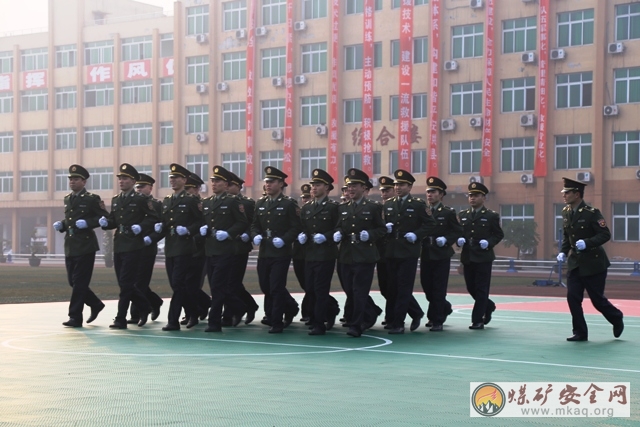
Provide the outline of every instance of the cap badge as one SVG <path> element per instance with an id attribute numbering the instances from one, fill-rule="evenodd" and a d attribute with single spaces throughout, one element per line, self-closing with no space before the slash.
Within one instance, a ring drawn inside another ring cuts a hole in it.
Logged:
<path id="1" fill-rule="evenodd" d="M 432 179 L 431 177 L 429 180 L 429 183 L 433 183 L 434 181 L 433 177 Z"/>
<path id="2" fill-rule="evenodd" d="M 319 172 L 317 170 L 315 171 L 314 172 L 314 176 L 318 176 Z"/>
<path id="3" fill-rule="evenodd" d="M 171 167 L 171 170 L 174 171 L 176 170 L 176 166 L 175 165 Z"/>
<path id="4" fill-rule="evenodd" d="M 403 176 L 403 172 L 401 171 L 399 171 L 398 174 L 399 177 L 402 177 Z"/>
<path id="5" fill-rule="evenodd" d="M 267 168 L 266 172 L 269 174 L 271 173 L 271 168 Z"/>
<path id="6" fill-rule="evenodd" d="M 474 182 L 472 185 L 472 188 L 476 188 L 476 184 Z"/>
<path id="7" fill-rule="evenodd" d="M 77 169 L 74 165 L 71 170 L 73 171 L 71 172 L 75 172 Z"/>
<path id="8" fill-rule="evenodd" d="M 127 168 L 127 166 L 126 165 L 122 165 L 122 170 L 126 170 Z"/>
<path id="9" fill-rule="evenodd" d="M 215 168 L 214 172 L 217 173 L 219 172 L 219 169 L 217 168 Z"/>

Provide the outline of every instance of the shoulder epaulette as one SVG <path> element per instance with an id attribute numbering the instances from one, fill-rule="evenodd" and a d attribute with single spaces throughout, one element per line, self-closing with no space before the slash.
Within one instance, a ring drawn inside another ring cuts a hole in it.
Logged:
<path id="1" fill-rule="evenodd" d="M 569 205 L 567 205 L 562 209 L 563 212 L 567 212 L 572 209 L 571 208 Z"/>
<path id="2" fill-rule="evenodd" d="M 594 213 L 596 212 L 596 208 L 593 207 L 588 205 L 586 205 L 585 204 L 584 209 L 590 212 Z"/>
<path id="3" fill-rule="evenodd" d="M 165 199 L 169 199 L 173 196 L 172 195 L 169 195 L 165 196 Z"/>

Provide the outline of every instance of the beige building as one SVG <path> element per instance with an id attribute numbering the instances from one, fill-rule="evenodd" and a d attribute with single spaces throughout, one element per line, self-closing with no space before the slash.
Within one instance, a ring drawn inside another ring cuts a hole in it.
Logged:
<path id="1" fill-rule="evenodd" d="M 62 237 L 50 225 L 61 217 L 68 165 L 78 162 L 90 170 L 89 188 L 108 202 L 118 189 L 114 171 L 126 161 L 157 178 L 156 197 L 167 195 L 169 163 L 178 162 L 207 179 L 214 164 L 221 164 L 244 177 L 246 169 L 247 29 L 249 0 L 226 1 L 188 0 L 174 2 L 173 13 L 130 0 L 50 0 L 48 32 L 0 37 L 0 235 L 17 253 L 24 252 L 35 232 L 53 253 L 62 253 Z M 640 252 L 640 38 L 640 3 L 618 0 L 552 1 L 548 13 L 550 59 L 548 68 L 547 177 L 532 177 L 537 142 L 540 86 L 541 3 L 524 0 L 495 0 L 492 176 L 481 177 L 491 191 L 487 206 L 499 212 L 504 220 L 535 220 L 541 239 L 535 256 L 549 260 L 557 252 L 562 176 L 588 181 L 585 200 L 602 210 L 614 237 L 606 247 L 610 256 L 638 259 Z M 441 0 L 438 119 L 456 121 L 454 131 L 437 129 L 439 175 L 449 186 L 446 203 L 457 208 L 466 206 L 466 186 L 480 175 L 482 127 L 473 127 L 469 121 L 483 116 L 486 55 L 487 1 Z M 328 168 L 329 139 L 321 134 L 330 117 L 331 58 L 331 0 L 294 0 L 293 74 L 306 76 L 304 83 L 293 85 L 293 171 L 288 192 L 296 197 L 314 167 Z M 284 126 L 286 88 L 274 86 L 274 78 L 285 76 L 286 0 L 256 0 L 255 76 L 253 120 L 255 179 L 246 194 L 259 197 L 263 165 L 282 165 L 284 154 L 279 132 Z M 397 166 L 400 14 L 400 0 L 374 0 L 374 176 L 390 175 Z M 363 0 L 340 0 L 338 50 L 338 175 L 361 163 L 362 87 Z M 425 0 L 414 0 L 412 173 L 418 178 L 413 194 L 424 194 L 429 120 L 431 5 Z M 515 256 L 515 249 L 500 248 L 499 255 Z"/>

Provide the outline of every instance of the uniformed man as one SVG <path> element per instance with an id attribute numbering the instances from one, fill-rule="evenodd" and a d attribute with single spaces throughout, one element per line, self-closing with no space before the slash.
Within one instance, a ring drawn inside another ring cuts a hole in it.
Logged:
<path id="1" fill-rule="evenodd" d="M 353 308 L 353 301 L 349 297 L 346 290 L 342 276 L 342 265 L 338 257 L 336 265 L 336 271 L 341 287 L 345 293 L 346 297 L 344 307 L 343 316 L 339 321 L 343 323 L 342 327 L 349 327 L 349 320 L 352 316 Z M 345 175 L 343 179 L 343 184 L 341 190 L 340 204 L 346 204 L 349 202 L 348 183 L 348 175 Z"/>
<path id="2" fill-rule="evenodd" d="M 298 240 L 294 240 L 293 247 L 292 262 L 295 276 L 304 293 L 304 296 L 300 307 L 301 315 L 300 321 L 310 326 L 314 308 L 312 303 L 310 301 L 310 294 L 305 283 L 306 279 L 305 272 L 305 254 L 306 246 L 300 244 Z M 303 184 L 301 187 L 300 204 L 301 208 L 312 199 L 311 192 L 311 184 Z"/>
<path id="3" fill-rule="evenodd" d="M 348 171 L 349 180 L 348 187 L 350 202 L 339 206 L 340 217 L 336 231 L 333 236 L 334 242 L 340 243 L 339 258 L 342 265 L 342 278 L 347 297 L 353 298 L 353 314 L 349 321 L 349 329 L 347 334 L 353 337 L 360 337 L 362 332 L 374 324 L 377 316 L 368 303 L 370 290 L 374 274 L 375 264 L 380 257 L 375 242 L 384 236 L 386 231 L 385 225 L 382 219 L 382 207 L 364 197 L 365 192 L 369 178 L 366 173 L 358 169 L 353 168 Z"/>
<path id="4" fill-rule="evenodd" d="M 446 298 L 451 262 L 451 257 L 455 254 L 452 246 L 462 234 L 462 227 L 458 221 L 455 209 L 444 205 L 442 200 L 446 194 L 446 185 L 439 177 L 431 176 L 427 178 L 427 187 L 426 192 L 428 207 L 436 223 L 436 228 L 427 238 L 422 241 L 422 249 L 420 265 L 420 281 L 429 304 L 427 315 L 429 322 L 426 326 L 430 327 L 430 331 L 438 332 L 443 330 L 443 325 L 448 315 L 452 313 L 452 305 Z"/>
<path id="5" fill-rule="evenodd" d="M 292 244 L 301 230 L 301 225 L 299 216 L 300 210 L 295 200 L 284 195 L 283 188 L 287 185 L 285 180 L 288 176 L 273 166 L 266 166 L 264 179 L 267 196 L 259 200 L 256 204 L 256 210 L 251 228 L 251 233 L 254 245 L 259 246 L 259 252 L 257 269 L 260 287 L 265 296 L 269 295 L 271 300 L 265 300 L 265 311 L 268 317 L 267 321 L 271 326 L 268 333 L 282 333 L 284 328 L 288 326 L 299 311 L 298 304 L 291 296 L 286 287 L 287 274 L 291 260 Z"/>
<path id="6" fill-rule="evenodd" d="M 139 312 L 139 319 L 138 326 L 145 326 L 152 307 L 143 291 L 136 286 L 143 252 L 145 245 L 144 236 L 149 234 L 159 218 L 150 199 L 136 192 L 134 188 L 139 176 L 138 172 L 131 164 L 123 163 L 119 168 L 117 175 L 121 192 L 113 197 L 111 203 L 111 213 L 99 219 L 100 226 L 105 230 L 116 229 L 114 240 L 114 266 L 120 290 L 117 314 L 113 323 L 109 327 L 113 329 L 127 329 L 126 317 L 130 303 L 134 304 Z"/>
<path id="7" fill-rule="evenodd" d="M 611 235 L 604 218 L 599 210 L 586 204 L 583 199 L 586 184 L 572 180 L 568 178 L 563 178 L 564 183 L 563 194 L 563 199 L 567 206 L 562 210 L 563 224 L 563 237 L 561 251 L 556 259 L 561 262 L 566 261 L 568 253 L 567 288 L 567 300 L 572 317 L 573 335 L 566 341 L 588 341 L 588 330 L 582 307 L 585 289 L 594 307 L 603 314 L 607 321 L 613 325 L 613 334 L 616 339 L 622 334 L 624 328 L 623 313 L 617 308 L 611 304 L 604 294 L 607 272 L 610 263 L 602 245 L 610 240 Z"/>
<path id="8" fill-rule="evenodd" d="M 205 246 L 207 261 L 207 272 L 211 294 L 211 306 L 208 323 L 208 327 L 204 332 L 222 332 L 222 312 L 224 303 L 227 315 L 232 314 L 232 326 L 236 326 L 246 311 L 242 302 L 233 288 L 236 283 L 229 267 L 233 263 L 235 252 L 235 239 L 239 238 L 248 226 L 248 221 L 244 213 L 244 205 L 234 196 L 227 194 L 228 184 L 232 178 L 230 172 L 221 166 L 214 166 L 211 179 L 213 195 L 203 202 L 204 225 L 200 229 L 200 235 L 205 237 Z"/>
<path id="9" fill-rule="evenodd" d="M 386 238 L 382 238 L 377 241 L 378 250 L 380 255 L 380 258 L 376 264 L 376 270 L 378 282 L 378 286 L 381 294 L 385 299 L 385 318 L 382 324 L 386 326 L 388 323 L 387 314 L 389 314 L 389 321 L 391 318 L 391 314 L 393 310 L 393 301 L 390 297 L 387 259 L 385 258 L 386 246 Z M 394 186 L 392 177 L 382 176 L 378 178 L 380 192 L 383 205 L 388 200 L 394 197 Z"/>
<path id="10" fill-rule="evenodd" d="M 329 192 L 334 188 L 332 184 L 334 180 L 327 172 L 321 169 L 316 169 L 312 171 L 311 187 L 310 192 L 314 199 L 301 207 L 301 219 L 303 231 L 298 235 L 298 241 L 305 249 L 305 284 L 306 294 L 313 308 L 311 319 L 313 328 L 308 334 L 313 335 L 323 335 L 334 326 L 336 317 L 339 313 L 339 306 L 336 300 L 330 295 L 331 283 L 338 253 L 337 245 L 333 240 L 333 234 L 339 218 L 338 203 L 329 198 Z"/>
<path id="11" fill-rule="evenodd" d="M 409 330 L 414 331 L 419 325 L 424 313 L 415 299 L 413 293 L 418 260 L 421 249 L 421 241 L 435 230 L 435 222 L 424 201 L 414 197 L 410 194 L 415 178 L 406 170 L 399 169 L 394 172 L 394 190 L 397 195 L 384 203 L 384 218 L 387 234 L 386 254 L 390 284 L 390 296 L 394 301 L 389 334 L 404 334 L 404 321 L 408 311 L 413 319 Z"/>
<path id="12" fill-rule="evenodd" d="M 86 182 L 90 175 L 84 167 L 74 164 L 69 167 L 69 185 L 71 192 L 64 197 L 65 215 L 64 220 L 53 223 L 53 228 L 60 233 L 64 233 L 65 264 L 67 272 L 68 283 L 72 288 L 68 314 L 70 318 L 62 324 L 68 327 L 82 327 L 83 321 L 83 309 L 85 304 L 91 308 L 91 313 L 86 323 L 92 323 L 105 306 L 89 287 L 94 266 L 96 252 L 100 249 L 95 233 L 93 229 L 99 226 L 98 219 L 108 214 L 102 201 L 98 195 L 87 192 L 85 188 Z"/>
<path id="13" fill-rule="evenodd" d="M 495 259 L 493 248 L 505 237 L 501 228 L 499 214 L 494 211 L 487 209 L 484 205 L 486 196 L 489 192 L 488 188 L 481 183 L 471 183 L 468 187 L 468 196 L 470 208 L 460 212 L 459 217 L 463 230 L 462 237 L 458 238 L 457 245 L 462 248 L 461 259 L 464 269 L 464 277 L 467 289 L 475 301 L 472 313 L 472 323 L 469 328 L 475 330 L 482 329 L 491 321 L 492 315 L 496 308 L 495 304 L 489 297 L 492 268 L 492 264 Z"/>
<path id="14" fill-rule="evenodd" d="M 199 230 L 203 223 L 202 210 L 202 204 L 200 200 L 187 192 L 184 187 L 191 171 L 178 164 L 174 163 L 170 165 L 169 183 L 174 193 L 165 197 L 163 201 L 161 221 L 155 224 L 155 232 L 164 234 L 165 242 L 165 261 L 169 282 L 173 291 L 168 314 L 168 324 L 161 329 L 168 331 L 181 330 L 179 321 L 182 308 L 185 307 L 185 312 L 196 312 L 196 296 L 188 286 L 187 279 L 189 270 L 192 266 L 192 258 L 197 249 L 193 236 L 199 234 Z"/>

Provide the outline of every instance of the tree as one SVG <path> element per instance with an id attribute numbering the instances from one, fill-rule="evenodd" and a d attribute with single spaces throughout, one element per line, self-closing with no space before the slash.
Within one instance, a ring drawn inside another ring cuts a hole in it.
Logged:
<path id="1" fill-rule="evenodd" d="M 510 221 L 503 225 L 503 231 L 505 236 L 503 240 L 504 245 L 508 248 L 514 245 L 518 251 L 517 258 L 519 261 L 521 252 L 535 249 L 539 242 L 539 236 L 536 230 L 538 225 L 534 221 L 528 220 L 521 221 L 518 220 Z"/>

